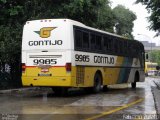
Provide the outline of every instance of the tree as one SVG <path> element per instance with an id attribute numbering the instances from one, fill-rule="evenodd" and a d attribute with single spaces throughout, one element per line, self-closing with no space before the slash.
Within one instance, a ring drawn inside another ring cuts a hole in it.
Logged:
<path id="1" fill-rule="evenodd" d="M 128 38 L 133 39 L 132 30 L 133 32 L 133 25 L 134 27 L 133 21 L 136 20 L 136 16 L 133 12 L 121 5 L 116 6 L 113 10 L 113 12 L 115 16 L 115 23 L 116 33 L 123 36 Z"/>
<path id="2" fill-rule="evenodd" d="M 62 11 L 59 13 L 60 12 L 55 12 L 59 14 L 58 15 L 54 14 L 58 17 L 59 17 L 59 15 L 63 17 L 68 18 L 75 20 L 76 20 L 85 24 L 89 26 L 103 30 L 104 30 L 108 31 L 113 32 L 114 18 L 110 5 L 108 0 L 97 0 L 99 1 L 93 0 L 70 0 L 70 2 L 62 4 L 59 11 Z"/>
<path id="3" fill-rule="evenodd" d="M 143 3 L 141 4 L 146 5 L 146 10 L 147 8 L 148 12 L 151 12 L 151 14 L 149 18 L 149 20 L 151 24 L 150 25 L 150 29 L 155 30 L 153 31 L 157 31 L 157 32 L 156 36 L 160 35 L 160 0 L 137 0 L 136 3 Z"/>
<path id="4" fill-rule="evenodd" d="M 159 66 L 160 64 L 160 51 L 158 50 L 154 50 L 150 52 L 149 51 L 149 55 L 152 62 L 154 62 L 158 63 Z"/>

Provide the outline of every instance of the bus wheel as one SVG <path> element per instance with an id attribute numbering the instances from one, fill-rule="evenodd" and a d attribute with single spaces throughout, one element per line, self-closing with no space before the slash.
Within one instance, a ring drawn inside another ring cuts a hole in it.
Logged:
<path id="1" fill-rule="evenodd" d="M 60 95 L 65 96 L 68 94 L 68 88 L 66 87 L 53 87 L 52 89 L 56 95 L 59 95 L 62 96 Z"/>
<path id="2" fill-rule="evenodd" d="M 101 75 L 98 73 L 96 73 L 94 78 L 94 82 L 93 91 L 95 93 L 99 93 L 101 91 L 102 79 Z"/>

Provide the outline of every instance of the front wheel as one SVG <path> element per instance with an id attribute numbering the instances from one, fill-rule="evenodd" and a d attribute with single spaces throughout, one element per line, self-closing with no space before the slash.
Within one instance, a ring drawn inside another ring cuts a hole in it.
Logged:
<path id="1" fill-rule="evenodd" d="M 99 93 L 101 90 L 102 80 L 102 76 L 99 74 L 97 72 L 94 78 L 94 82 L 93 91 L 95 93 Z"/>

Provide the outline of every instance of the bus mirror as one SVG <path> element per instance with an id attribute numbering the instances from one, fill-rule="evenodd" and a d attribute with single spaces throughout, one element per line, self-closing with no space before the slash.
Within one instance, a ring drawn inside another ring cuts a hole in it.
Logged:
<path id="1" fill-rule="evenodd" d="M 146 54 L 146 58 L 148 61 L 148 54 Z"/>
<path id="2" fill-rule="evenodd" d="M 160 68 L 159 66 L 156 66 L 156 70 L 159 70 Z"/>

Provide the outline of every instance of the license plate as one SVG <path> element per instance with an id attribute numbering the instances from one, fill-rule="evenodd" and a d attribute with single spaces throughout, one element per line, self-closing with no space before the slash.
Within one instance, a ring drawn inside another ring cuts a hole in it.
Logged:
<path id="1" fill-rule="evenodd" d="M 49 69 L 41 69 L 41 72 L 49 72 Z"/>

